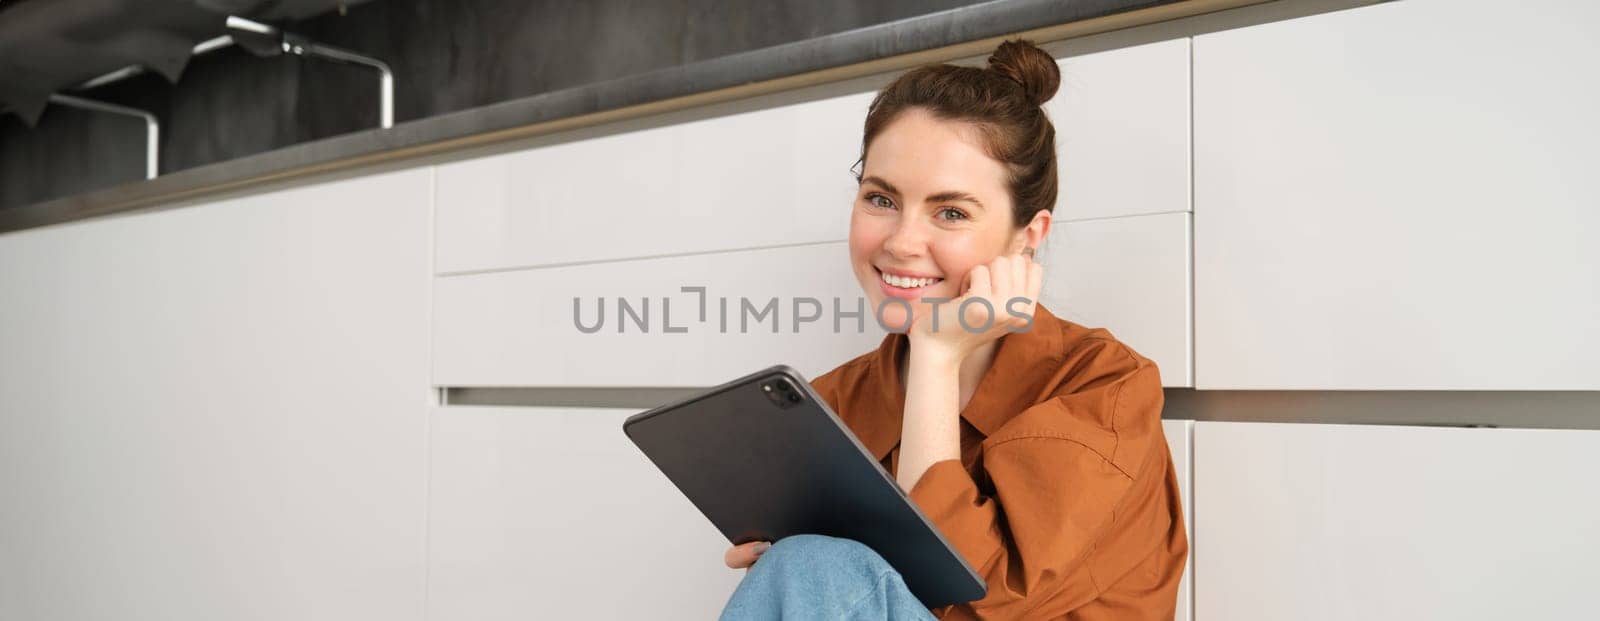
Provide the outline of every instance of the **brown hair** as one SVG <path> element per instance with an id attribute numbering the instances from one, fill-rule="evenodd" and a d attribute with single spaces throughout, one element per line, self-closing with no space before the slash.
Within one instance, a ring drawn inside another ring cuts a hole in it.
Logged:
<path id="1" fill-rule="evenodd" d="M 939 119 L 970 122 L 979 133 L 990 156 L 1002 163 L 1009 172 L 1007 183 L 1013 202 L 1014 226 L 1026 226 L 1039 210 L 1053 211 L 1058 184 L 1053 125 L 1040 107 L 1056 93 L 1061 78 L 1055 59 L 1026 39 L 1002 42 L 987 60 L 988 66 L 983 69 L 945 64 L 923 66 L 905 73 L 878 93 L 870 106 L 865 123 L 861 157 L 856 164 L 864 169 L 868 146 L 880 132 L 909 108 L 923 108 Z M 854 173 L 859 184 L 862 173 Z"/>

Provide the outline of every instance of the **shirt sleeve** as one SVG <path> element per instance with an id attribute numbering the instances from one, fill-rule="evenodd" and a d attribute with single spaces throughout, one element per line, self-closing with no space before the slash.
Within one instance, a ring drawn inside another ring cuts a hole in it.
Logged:
<path id="1" fill-rule="evenodd" d="M 841 390 L 840 386 L 842 375 L 848 370 L 854 361 L 846 363 L 808 381 L 812 389 L 836 414 L 840 409 L 839 399 Z"/>
<path id="2" fill-rule="evenodd" d="M 1157 370 L 1148 362 L 1091 383 L 1087 388 L 1033 405 L 984 441 L 982 469 L 994 487 L 994 495 L 984 495 L 958 459 L 934 463 L 913 487 L 910 496 L 986 581 L 989 590 L 983 599 L 967 604 L 974 612 L 1019 618 L 1043 600 L 1064 596 L 1089 602 L 1105 585 L 1097 585 L 1085 559 L 1117 522 L 1117 509 L 1127 500 L 1138 476 L 1165 476 L 1165 472 L 1136 472 L 1150 450 L 1165 450 L 1159 431 L 1162 394 Z M 1161 542 L 1148 541 L 1152 549 Z"/>

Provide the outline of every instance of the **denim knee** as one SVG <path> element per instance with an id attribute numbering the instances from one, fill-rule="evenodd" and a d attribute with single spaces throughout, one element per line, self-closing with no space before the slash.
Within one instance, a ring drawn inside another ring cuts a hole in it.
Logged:
<path id="1" fill-rule="evenodd" d="M 736 621 L 799 618 L 903 621 L 932 619 L 930 613 L 908 590 L 901 576 L 873 549 L 855 540 L 805 533 L 780 539 L 757 560 L 731 598 L 722 615 L 723 621 Z"/>
<path id="2" fill-rule="evenodd" d="M 771 565 L 781 565 L 798 570 L 810 568 L 835 571 L 850 568 L 862 570 L 865 575 L 877 575 L 892 569 L 889 564 L 876 552 L 866 545 L 851 539 L 812 534 L 801 534 L 782 538 L 762 555 L 759 562 Z"/>

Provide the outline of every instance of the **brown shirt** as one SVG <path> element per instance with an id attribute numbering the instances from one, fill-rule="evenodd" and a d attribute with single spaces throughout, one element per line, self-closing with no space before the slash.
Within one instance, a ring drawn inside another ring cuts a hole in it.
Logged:
<path id="1" fill-rule="evenodd" d="M 1171 619 L 1188 547 L 1176 477 L 1160 422 L 1163 394 L 1156 365 L 1100 329 L 1090 329 L 1058 318 L 1039 304 L 1031 330 L 1002 336 L 992 364 L 961 413 L 961 459 L 933 463 L 908 495 L 987 582 L 988 594 L 981 600 L 933 610 L 944 619 Z M 811 384 L 892 474 L 897 466 L 905 397 L 897 367 L 910 344 L 905 334 L 888 334 L 879 347 L 815 379 Z"/>

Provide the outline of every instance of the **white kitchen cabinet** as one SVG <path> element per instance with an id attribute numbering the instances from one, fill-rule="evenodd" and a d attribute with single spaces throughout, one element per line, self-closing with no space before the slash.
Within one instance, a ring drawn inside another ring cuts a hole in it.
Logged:
<path id="1" fill-rule="evenodd" d="M 844 242 L 444 277 L 436 279 L 434 321 L 434 382 L 446 386 L 710 386 L 778 363 L 787 364 L 812 378 L 878 346 L 884 335 L 851 270 Z M 834 298 L 844 312 L 864 311 L 860 319 L 841 318 L 835 331 Z M 703 287 L 703 293 L 681 291 L 683 287 Z"/>
<path id="2" fill-rule="evenodd" d="M 845 239 L 856 185 L 849 170 L 859 156 L 862 125 L 873 91 L 803 100 L 826 87 L 765 97 L 770 107 L 742 111 L 738 102 L 709 108 L 692 120 L 678 120 L 690 113 L 578 131 L 548 138 L 535 148 L 439 165 L 434 193 L 437 201 L 436 272 L 444 274 L 841 240 Z"/>
<path id="3" fill-rule="evenodd" d="M 1115 337 L 1158 364 L 1165 387 L 1192 386 L 1190 323 L 1190 214 L 1173 213 L 1057 223 L 1039 258 L 1045 267 L 1045 283 L 1040 298 L 1055 315 L 1082 325 L 1107 328 Z"/>
<path id="4" fill-rule="evenodd" d="M 1599 123 L 1600 42 L 1590 30 L 1600 19 L 1600 6 L 1592 3 L 1410 0 L 1203 35 L 1194 39 L 1196 386 L 1207 389 L 1403 389 L 1600 390 L 1600 228 Z"/>
<path id="5" fill-rule="evenodd" d="M 635 409 L 443 407 L 434 410 L 431 433 L 428 619 L 436 621 L 514 619 L 712 619 L 718 614 L 744 574 L 722 564 L 728 542 L 625 436 L 621 424 Z"/>
<path id="6" fill-rule="evenodd" d="M 1057 221 L 1184 211 L 1190 210 L 1190 119 L 1189 40 L 1185 38 L 1065 58 L 1058 62 L 1062 76 L 1059 92 L 1045 107 L 1055 126 L 1060 182 L 1056 211 Z"/>
<path id="7" fill-rule="evenodd" d="M 625 437 L 620 426 L 636 410 L 573 408 L 502 408 L 457 406 L 434 409 L 431 436 L 428 619 L 619 618 L 705 619 L 716 616 L 744 574 L 721 565 L 727 541 Z M 1163 421 L 1189 515 L 1189 421 Z M 1177 620 L 1190 619 L 1187 574 L 1179 596 Z M 628 597 L 615 597 L 618 588 L 628 591 Z"/>
<path id="8" fill-rule="evenodd" d="M 1193 480 L 1191 462 L 1193 451 L 1193 430 L 1195 420 L 1163 420 L 1163 432 L 1169 446 L 1180 491 L 1186 530 L 1189 540 L 1190 551 L 1178 593 L 1174 621 L 1190 621 L 1193 617 L 1194 552 L 1195 546 L 1193 522 L 1194 505 L 1192 491 Z"/>
<path id="9" fill-rule="evenodd" d="M 877 346 L 883 336 L 849 268 L 844 242 L 442 277 L 435 284 L 434 382 L 446 386 L 710 386 L 772 364 L 787 363 L 811 378 Z M 1048 278 L 1041 298 L 1058 316 L 1092 327 L 1103 327 L 1160 366 L 1166 386 L 1189 386 L 1188 214 L 1178 213 L 1060 224 L 1042 255 Z M 841 317 L 839 332 L 834 331 L 834 297 L 842 311 L 867 310 L 862 322 Z M 777 319 L 755 317 L 775 298 Z M 821 315 L 796 327 L 797 303 L 804 315 Z M 705 316 L 700 315 L 701 294 L 681 289 L 704 286 Z M 819 309 L 800 299 L 817 299 Z"/>
<path id="10" fill-rule="evenodd" d="M 0 502 L 0 619 L 421 619 L 424 578 L 425 435 L 428 403 L 428 171 L 414 169 L 313 184 L 171 209 L 85 221 L 0 235 Z"/>
<path id="11" fill-rule="evenodd" d="M 1593 558 L 1600 554 L 1600 493 L 1591 476 L 1600 466 L 1600 431 L 1487 429 L 1201 422 L 1194 427 L 1194 493 L 1205 512 L 1195 518 L 1200 587 L 1196 592 L 1197 619 L 1260 620 L 1571 619 L 1593 617 Z"/>
<path id="12" fill-rule="evenodd" d="M 449 274 L 840 240 L 847 235 L 849 207 L 856 187 L 849 170 L 860 154 L 863 123 L 876 86 L 891 75 L 861 81 L 866 91 L 840 94 L 835 84 L 767 96 L 758 104 L 728 103 L 703 110 L 574 131 L 541 139 L 528 149 L 441 164 L 433 192 L 437 200 L 436 273 Z M 1066 220 L 1189 210 L 1189 66 L 1187 38 L 1062 59 L 1063 89 L 1046 107 L 1056 123 L 1062 179 L 1058 215 Z"/>

